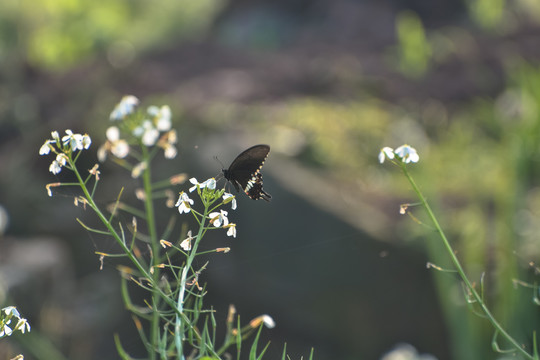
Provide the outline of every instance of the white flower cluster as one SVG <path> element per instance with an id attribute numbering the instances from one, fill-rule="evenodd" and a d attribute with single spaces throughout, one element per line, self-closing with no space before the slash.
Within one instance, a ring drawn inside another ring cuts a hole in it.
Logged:
<path id="1" fill-rule="evenodd" d="M 21 317 L 17 309 L 13 306 L 9 306 L 4 308 L 0 311 L 0 338 L 7 336 L 11 336 L 15 330 L 21 331 L 21 333 L 25 333 L 26 331 L 30 331 L 30 325 L 26 319 Z M 17 320 L 16 323 L 12 320 Z"/>
<path id="2" fill-rule="evenodd" d="M 172 129 L 171 112 L 169 106 L 165 105 L 160 108 L 156 106 L 151 106 L 147 108 L 146 114 L 139 119 L 135 117 L 136 122 L 127 122 L 130 115 L 134 114 L 139 102 L 138 98 L 132 95 L 128 95 L 123 97 L 119 104 L 116 105 L 110 116 L 110 121 L 125 121 L 119 126 L 112 126 L 107 129 L 106 134 L 107 142 L 98 149 L 98 158 L 101 162 L 105 161 L 108 153 L 118 158 L 124 158 L 129 154 L 130 150 L 128 142 L 120 137 L 121 128 L 127 130 L 145 146 L 152 146 L 157 145 L 163 149 L 165 157 L 169 159 L 176 157 L 177 151 L 175 144 L 177 143 L 177 135 L 176 130 Z"/>
<path id="3" fill-rule="evenodd" d="M 208 215 L 210 223 L 217 228 L 221 227 L 227 229 L 227 236 L 236 237 L 236 224 L 230 223 L 227 216 L 229 212 L 222 210 L 218 212 L 213 212 Z M 180 214 L 189 213 L 194 202 L 189 196 L 188 194 L 182 191 L 179 196 L 178 200 L 175 205 L 178 209 Z M 189 192 L 193 192 L 196 188 L 200 190 L 206 188 L 210 190 L 215 190 L 216 186 L 216 182 L 215 178 L 211 178 L 201 183 L 198 182 L 196 178 L 191 178 L 189 181 L 194 185 L 189 190 Z M 222 196 L 224 205 L 231 202 L 231 207 L 233 211 L 237 208 L 237 203 L 234 195 L 226 192 Z M 187 251 L 191 249 L 191 240 L 193 239 L 190 232 L 188 232 L 188 238 L 182 242 L 181 247 Z"/>
<path id="4" fill-rule="evenodd" d="M 56 159 L 51 164 L 48 170 L 54 174 L 58 174 L 61 170 L 63 166 L 65 166 L 69 158 L 66 154 L 79 150 L 88 149 L 91 144 L 91 139 L 88 134 L 75 134 L 69 129 L 64 132 L 67 134 L 60 139 L 59 133 L 56 131 L 52 131 L 51 134 L 52 139 L 46 140 L 39 150 L 39 155 L 47 155 L 52 151 L 57 154 Z"/>
<path id="5" fill-rule="evenodd" d="M 379 162 L 382 164 L 386 159 L 393 160 L 397 156 L 402 162 L 406 164 L 411 162 L 415 163 L 419 161 L 419 156 L 416 150 L 410 146 L 405 144 L 399 147 L 395 150 L 389 147 L 383 147 L 380 152 L 378 156 Z"/>

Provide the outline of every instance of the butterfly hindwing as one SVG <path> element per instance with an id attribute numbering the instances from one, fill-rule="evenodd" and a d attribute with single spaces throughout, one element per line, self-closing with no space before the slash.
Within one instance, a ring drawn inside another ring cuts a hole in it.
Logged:
<path id="1" fill-rule="evenodd" d="M 229 167 L 228 169 L 223 169 L 224 177 L 234 186 L 237 191 L 243 190 L 253 200 L 263 199 L 270 202 L 271 195 L 267 193 L 263 190 L 263 182 L 262 175 L 260 171 L 270 151 L 270 147 L 267 145 L 256 145 L 249 148 L 236 157 Z"/>

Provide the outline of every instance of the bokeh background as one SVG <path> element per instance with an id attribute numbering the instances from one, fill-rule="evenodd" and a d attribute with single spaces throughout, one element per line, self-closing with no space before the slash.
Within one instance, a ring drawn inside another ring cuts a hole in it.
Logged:
<path id="1" fill-rule="evenodd" d="M 484 295 L 498 320 L 529 349 L 539 321 L 535 289 L 540 230 L 540 2 L 525 0 L 402 1 L 384 0 L 249 0 L 117 0 L 102 2 L 75 0 L 3 0 L 0 4 L 0 200 L 3 229 L 0 239 L 0 304 L 15 305 L 32 325 L 32 333 L 0 341 L 0 357 L 7 359 L 22 351 L 27 359 L 117 359 L 112 336 L 116 332 L 134 357 L 142 353 L 134 325 L 121 303 L 116 262 L 107 260 L 102 271 L 95 252 L 114 249 L 108 241 L 83 230 L 74 218 L 93 224 L 95 217 L 72 204 L 75 191 L 65 188 L 48 198 L 44 184 L 67 179 L 47 172 L 51 159 L 39 156 L 37 151 L 52 130 L 87 133 L 94 139 L 91 149 L 81 160 L 82 168 L 96 163 L 95 149 L 105 140 L 109 112 L 125 93 L 138 96 L 144 106 L 170 104 L 179 138 L 179 157 L 158 162 L 154 176 L 161 179 L 182 171 L 201 180 L 218 174 L 221 168 L 214 155 L 227 165 L 241 150 L 258 143 L 269 143 L 273 149 L 264 167 L 265 189 L 273 195 L 272 203 L 255 202 L 240 194 L 239 209 L 230 216 L 238 225 L 237 239 L 217 235 L 206 238 L 208 248 L 231 246 L 231 253 L 212 257 L 201 279 L 209 290 L 206 300 L 224 326 L 228 305 L 234 303 L 244 322 L 262 313 L 271 314 L 278 326 L 263 333 L 263 341 L 271 341 L 268 359 L 279 358 L 285 342 L 291 359 L 299 359 L 315 348 L 315 359 L 379 359 L 400 344 L 410 344 L 419 352 L 442 360 L 503 358 L 492 351 L 492 330 L 486 321 L 472 313 L 455 274 L 426 268 L 427 261 L 450 269 L 447 256 L 420 208 L 411 207 L 419 223 L 399 214 L 399 204 L 416 201 L 404 178 L 394 166 L 377 164 L 379 148 L 409 143 L 419 151 L 421 161 L 410 169 L 433 206 L 473 281 L 484 284 Z M 130 192 L 138 185 L 113 164 L 103 164 L 99 201 L 104 205 L 113 200 L 122 185 Z M 174 210 L 159 205 L 159 213 L 164 225 Z M 174 187 L 176 193 L 189 185 Z"/>

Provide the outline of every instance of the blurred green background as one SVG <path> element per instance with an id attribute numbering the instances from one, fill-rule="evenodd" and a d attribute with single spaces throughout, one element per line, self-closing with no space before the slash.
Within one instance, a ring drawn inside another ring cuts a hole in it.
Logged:
<path id="1" fill-rule="evenodd" d="M 273 150 L 264 167 L 265 189 L 274 196 L 270 205 L 242 197 L 232 220 L 238 223 L 238 238 L 209 237 L 207 247 L 231 246 L 231 253 L 213 257 L 201 280 L 208 283 L 207 307 L 214 306 L 224 325 L 228 305 L 233 302 L 245 321 L 264 312 L 272 315 L 278 326 L 263 333 L 271 342 L 269 358 L 277 358 L 285 342 L 293 360 L 315 348 L 315 359 L 378 359 L 401 342 L 442 359 L 498 358 L 491 348 L 492 331 L 485 320 L 470 312 L 455 274 L 425 269 L 428 261 L 447 269 L 450 264 L 434 231 L 398 214 L 399 204 L 416 200 L 397 168 L 376 162 L 380 147 L 410 144 L 418 150 L 421 163 L 411 166 L 413 175 L 431 202 L 473 281 L 478 285 L 484 273 L 485 296 L 497 319 L 527 347 L 539 322 L 535 290 L 518 283 L 536 284 L 540 221 L 540 2 L 476 0 L 461 1 L 269 0 L 119 0 L 100 2 L 76 0 L 5 0 L 0 3 L 0 204 L 10 218 L 0 238 L 0 303 L 16 306 L 32 325 L 32 333 L 0 341 L 1 359 L 23 352 L 26 359 L 117 359 L 112 335 L 116 332 L 135 357 L 141 348 L 129 314 L 122 309 L 115 262 L 106 262 L 102 272 L 95 251 L 112 251 L 113 245 L 84 231 L 74 219 L 78 216 L 91 224 L 93 216 L 72 204 L 73 190 L 60 191 L 51 199 L 46 194 L 45 183 L 66 180 L 65 173 L 55 177 L 47 171 L 50 160 L 38 155 L 38 149 L 52 130 L 88 133 L 95 142 L 80 164 L 89 168 L 96 162 L 95 151 L 104 140 L 110 111 L 125 93 L 138 96 L 145 105 L 170 104 L 179 136 L 179 155 L 174 161 L 163 161 L 156 169 L 156 178 L 183 172 L 202 180 L 221 171 L 213 156 L 227 164 L 243 149 L 258 143 L 269 143 Z M 103 205 L 113 199 L 122 184 L 131 189 L 137 185 L 112 164 L 101 165 L 104 187 L 98 196 Z M 172 210 L 162 207 L 160 215 L 167 220 Z M 413 207 L 413 214 L 423 222 L 423 212 Z"/>

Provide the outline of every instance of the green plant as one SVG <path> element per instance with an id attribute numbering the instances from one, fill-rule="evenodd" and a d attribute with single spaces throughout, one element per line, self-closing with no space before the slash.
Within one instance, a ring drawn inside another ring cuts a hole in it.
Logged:
<path id="1" fill-rule="evenodd" d="M 466 302 L 476 314 L 487 319 L 493 327 L 494 331 L 492 346 L 495 351 L 502 353 L 511 353 L 518 354 L 524 358 L 529 359 L 539 359 L 536 343 L 536 337 L 533 333 L 533 343 L 529 350 L 515 339 L 494 316 L 488 306 L 484 297 L 484 284 L 483 277 L 480 281 L 480 290 L 477 289 L 473 282 L 469 278 L 456 254 L 425 197 L 411 175 L 407 168 L 407 164 L 411 163 L 415 163 L 419 161 L 419 156 L 416 150 L 408 145 L 403 145 L 395 150 L 389 147 L 384 147 L 379 154 L 379 160 L 381 164 L 388 159 L 394 164 L 399 166 L 415 192 L 420 201 L 420 205 L 424 208 L 431 223 L 442 242 L 453 265 L 453 269 L 450 270 L 444 269 L 434 264 L 428 263 L 428 268 L 431 268 L 442 271 L 449 271 L 456 272 L 463 283 L 464 290 L 464 294 Z M 510 349 L 503 350 L 498 341 L 499 336 L 504 339 L 511 345 Z M 402 205 L 401 210 L 402 214 L 409 213 L 409 209 L 410 205 Z M 416 217 L 412 217 L 417 221 Z"/>
<path id="2" fill-rule="evenodd" d="M 107 211 L 103 209 L 95 202 L 95 196 L 102 181 L 98 163 L 85 176 L 76 165 L 82 150 L 88 149 L 92 142 L 88 134 L 76 134 L 68 129 L 62 138 L 57 131 L 52 131 L 52 138 L 45 142 L 39 151 L 40 155 L 57 154 L 49 169 L 54 174 L 58 174 L 65 168 L 75 174 L 76 182 L 59 182 L 46 185 L 49 196 L 59 186 L 76 186 L 83 192 L 75 198 L 75 203 L 93 211 L 103 227 L 93 229 L 77 219 L 85 229 L 101 236 L 112 238 L 121 250 L 117 253 L 95 252 L 102 258 L 122 257 L 128 259 L 128 265 L 119 266 L 122 277 L 121 289 L 124 303 L 131 313 L 142 343 L 146 346 L 147 359 L 221 359 L 229 349 L 235 348 L 239 359 L 243 341 L 256 334 L 249 354 L 249 359 L 261 359 L 268 346 L 258 351 L 259 336 L 263 325 L 272 328 L 275 323 L 269 315 L 261 315 L 242 326 L 232 305 L 227 319 L 225 335 L 219 346 L 216 333 L 217 325 L 213 310 L 203 308 L 203 299 L 206 293 L 205 286 L 199 285 L 199 275 L 204 271 L 206 264 L 196 268 L 194 261 L 196 257 L 210 253 L 227 253 L 230 248 L 218 248 L 208 251 L 198 251 L 200 243 L 208 231 L 225 229 L 227 236 L 236 237 L 236 224 L 229 222 L 225 206 L 235 210 L 237 206 L 235 197 L 222 189 L 216 189 L 216 180 L 212 178 L 200 183 L 194 178 L 189 179 L 193 185 L 188 192 L 181 191 L 176 206 L 180 214 L 192 214 L 198 228 L 174 236 L 175 222 L 171 221 L 164 231 L 158 232 L 154 207 L 157 199 L 165 197 L 164 187 L 173 184 L 183 183 L 187 177 L 181 174 L 171 177 L 168 181 L 154 182 L 151 175 L 152 163 L 161 148 L 166 158 L 174 158 L 176 154 L 176 132 L 171 125 L 171 112 L 168 106 L 161 107 L 151 106 L 145 112 L 138 110 L 138 99 L 133 96 L 125 96 L 109 116 L 115 124 L 107 129 L 107 141 L 98 149 L 98 158 L 104 162 L 108 157 L 131 173 L 132 177 L 142 181 L 142 189 L 137 192 L 137 197 L 143 204 L 143 211 L 122 201 L 124 190 L 120 190 L 115 202 Z M 130 295 L 130 284 L 146 290 L 148 296 L 142 305 L 134 303 Z M 122 359 L 132 359 L 122 345 L 118 334 L 114 338 L 118 353 Z M 127 225 L 117 219 L 120 212 L 132 216 L 132 223 Z M 195 191 L 202 205 L 199 210 L 189 195 Z M 173 275 L 171 280 L 162 276 L 164 270 Z M 170 259 L 179 257 L 183 259 L 180 264 Z M 142 247 L 150 250 L 143 255 Z"/>

